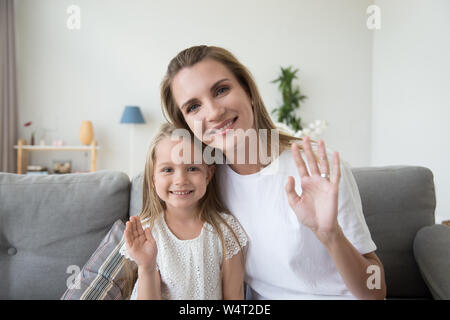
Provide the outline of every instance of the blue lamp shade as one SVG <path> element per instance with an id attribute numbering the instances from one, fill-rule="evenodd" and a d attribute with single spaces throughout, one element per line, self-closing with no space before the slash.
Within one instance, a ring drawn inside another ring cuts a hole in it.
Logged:
<path id="1" fill-rule="evenodd" d="M 145 121 L 139 107 L 137 106 L 126 106 L 123 113 L 121 118 L 120 123 L 145 123 Z"/>

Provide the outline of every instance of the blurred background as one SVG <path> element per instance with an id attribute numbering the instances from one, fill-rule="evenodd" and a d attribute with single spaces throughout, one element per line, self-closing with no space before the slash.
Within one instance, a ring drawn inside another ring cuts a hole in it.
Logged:
<path id="1" fill-rule="evenodd" d="M 202 44 L 221 46 L 229 50 L 252 72 L 268 110 L 278 108 L 282 102 L 278 86 L 271 82 L 280 75 L 280 67 L 292 66 L 299 70 L 295 83 L 307 97 L 296 112 L 306 127 L 318 120 L 326 121 L 327 126 L 320 135 L 330 149 L 335 150 L 352 166 L 416 165 L 429 167 L 434 175 L 437 197 L 436 222 L 450 219 L 450 150 L 447 140 L 450 136 L 450 1 L 446 0 L 252 0 L 206 1 L 128 0 L 14 0 L 13 29 L 7 30 L 14 39 L 14 49 L 9 41 L 9 55 L 15 57 L 15 87 L 17 99 L 8 103 L 8 108 L 16 107 L 17 119 L 3 117 L 0 123 L 4 143 L 7 129 L 15 121 L 16 139 L 26 139 L 29 144 L 33 133 L 36 145 L 80 145 L 80 128 L 83 121 L 92 121 L 93 138 L 98 144 L 97 170 L 120 170 L 133 176 L 143 170 L 149 141 L 164 119 L 161 110 L 159 87 L 169 62 L 178 52 L 190 46 Z M 28 165 L 52 166 L 53 162 L 70 160 L 72 172 L 88 171 L 91 159 L 88 152 L 53 151 L 37 152 L 28 155 Z M 121 122 L 126 106 L 138 106 L 144 123 Z M 8 146 L 8 152 L 16 157 L 14 148 Z M 5 171 L 16 171 L 10 166 Z"/>

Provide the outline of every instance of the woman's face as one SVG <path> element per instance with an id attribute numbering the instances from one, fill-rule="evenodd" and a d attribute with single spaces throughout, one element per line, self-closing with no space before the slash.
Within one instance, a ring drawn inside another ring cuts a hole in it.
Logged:
<path id="1" fill-rule="evenodd" d="M 198 139 L 211 146 L 220 149 L 226 154 L 227 149 L 234 148 L 239 141 L 235 141 L 233 132 L 238 129 L 246 130 L 254 127 L 254 117 L 250 98 L 234 76 L 223 64 L 211 59 L 205 59 L 190 67 L 186 67 L 177 73 L 172 82 L 171 87 L 176 104 L 180 108 L 186 122 Z"/>

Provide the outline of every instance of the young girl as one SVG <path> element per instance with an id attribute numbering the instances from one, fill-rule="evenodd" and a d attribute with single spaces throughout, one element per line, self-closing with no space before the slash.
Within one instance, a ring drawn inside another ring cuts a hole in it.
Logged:
<path id="1" fill-rule="evenodd" d="M 238 222 L 223 205 L 219 199 L 214 176 L 215 165 L 195 164 L 189 159 L 180 163 L 174 156 L 176 150 L 191 151 L 192 159 L 196 148 L 192 140 L 171 139 L 175 127 L 166 123 L 155 137 L 148 154 L 143 180 L 143 207 L 138 217 L 134 216 L 127 222 L 124 236 L 125 242 L 120 251 L 122 255 L 136 263 L 138 267 L 137 278 L 130 299 L 243 299 L 244 257 L 242 249 L 248 242 L 244 231 Z"/>

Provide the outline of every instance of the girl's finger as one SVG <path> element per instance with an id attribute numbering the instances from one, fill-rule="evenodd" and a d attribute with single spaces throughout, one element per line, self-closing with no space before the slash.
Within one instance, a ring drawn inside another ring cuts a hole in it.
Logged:
<path id="1" fill-rule="evenodd" d="M 325 144 L 323 140 L 321 140 L 320 139 L 318 148 L 319 158 L 319 165 L 320 171 L 322 174 L 326 174 L 329 175 L 330 171 L 329 172 L 329 168 L 330 170 L 328 158 L 327 156 Z"/>
<path id="2" fill-rule="evenodd" d="M 129 221 L 127 222 L 126 223 L 126 228 L 124 234 L 125 240 L 128 246 L 131 246 L 133 239 L 131 229 L 131 225 Z"/>
<path id="3" fill-rule="evenodd" d="M 333 155 L 333 171 L 331 179 L 331 182 L 336 185 L 339 185 L 341 175 L 340 166 L 340 161 L 339 154 L 338 152 L 334 152 Z"/>
<path id="4" fill-rule="evenodd" d="M 288 181 L 285 188 L 286 194 L 287 192 L 288 201 L 291 207 L 294 207 L 300 199 L 302 197 L 298 196 L 298 195 L 295 190 L 295 181 L 293 177 L 289 175 L 288 180 Z"/>
<path id="5" fill-rule="evenodd" d="M 303 141 L 303 149 L 304 147 L 306 157 L 308 162 L 310 171 L 311 171 L 311 175 L 320 175 L 320 172 L 317 165 L 317 162 L 314 156 L 311 145 L 310 140 L 310 138 L 306 136 Z"/>
<path id="6" fill-rule="evenodd" d="M 139 217 L 137 217 L 136 220 L 137 230 L 139 235 L 143 235 L 144 233 L 144 231 Z"/>
<path id="7" fill-rule="evenodd" d="M 308 172 L 300 152 L 298 144 L 294 142 L 291 146 L 293 156 L 297 167 L 299 171 L 300 177 L 302 177 L 309 176 Z"/>
<path id="8" fill-rule="evenodd" d="M 129 219 L 132 220 L 133 232 L 133 234 L 135 238 L 139 237 L 139 233 L 138 231 L 136 217 L 134 216 Z"/>

